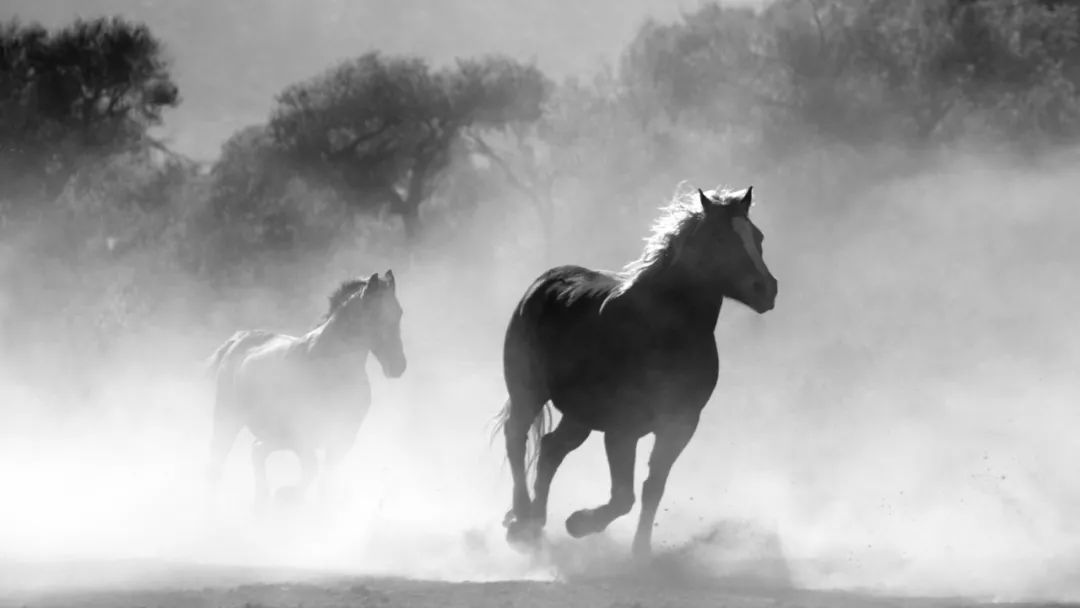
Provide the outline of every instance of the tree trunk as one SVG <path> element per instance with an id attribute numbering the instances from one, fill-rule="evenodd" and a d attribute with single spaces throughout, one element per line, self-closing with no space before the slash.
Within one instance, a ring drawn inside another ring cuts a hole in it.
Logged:
<path id="1" fill-rule="evenodd" d="M 553 263 L 554 217 L 554 208 L 552 191 L 554 186 L 549 179 L 541 188 L 541 192 L 529 191 L 527 193 L 532 201 L 539 219 L 543 243 L 542 243 L 544 263 Z"/>
<path id="2" fill-rule="evenodd" d="M 415 244 L 420 236 L 421 227 L 419 209 L 421 203 L 425 197 L 425 183 L 431 162 L 430 156 L 419 153 L 411 172 L 408 184 L 408 190 L 403 198 L 399 197 L 397 202 L 398 212 L 402 217 L 406 239 L 411 244 Z"/>
<path id="3" fill-rule="evenodd" d="M 404 232 L 407 242 L 414 244 L 419 240 L 421 228 L 419 213 L 419 205 L 412 205 L 403 200 L 403 204 L 399 208 L 398 212 L 401 217 L 403 222 Z"/>

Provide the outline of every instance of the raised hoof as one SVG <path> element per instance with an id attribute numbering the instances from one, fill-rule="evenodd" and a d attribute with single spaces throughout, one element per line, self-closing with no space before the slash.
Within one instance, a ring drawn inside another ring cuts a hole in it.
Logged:
<path id="1" fill-rule="evenodd" d="M 592 516 L 591 510 L 579 510 L 571 514 L 567 519 L 565 524 L 568 534 L 575 538 L 580 538 L 599 531 L 595 527 Z"/>
<path id="2" fill-rule="evenodd" d="M 506 539 L 509 544 L 520 552 L 530 553 L 536 551 L 540 546 L 543 534 L 541 524 L 534 520 L 520 520 L 512 519 L 504 524 L 507 529 Z"/>

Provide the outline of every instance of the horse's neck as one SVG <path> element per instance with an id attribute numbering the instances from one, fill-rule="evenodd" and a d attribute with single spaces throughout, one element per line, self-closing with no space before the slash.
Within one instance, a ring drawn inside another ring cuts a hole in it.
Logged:
<path id="1" fill-rule="evenodd" d="M 673 264 L 639 277 L 628 289 L 626 293 L 628 299 L 654 314 L 662 316 L 665 310 L 673 315 L 677 315 L 681 322 L 696 326 L 707 327 L 711 331 L 716 326 L 723 299 L 721 285 L 677 264 Z"/>
<path id="2" fill-rule="evenodd" d="M 312 357 L 330 359 L 345 359 L 365 361 L 369 350 L 365 340 L 357 336 L 351 335 L 343 329 L 337 316 L 335 315 L 307 333 L 302 339 Z"/>

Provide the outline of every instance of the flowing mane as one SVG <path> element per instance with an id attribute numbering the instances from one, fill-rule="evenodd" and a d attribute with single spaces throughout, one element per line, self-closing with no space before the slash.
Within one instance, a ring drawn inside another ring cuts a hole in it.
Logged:
<path id="1" fill-rule="evenodd" d="M 653 223 L 650 233 L 645 239 L 645 246 L 639 258 L 628 263 L 618 274 L 619 284 L 610 297 L 617 297 L 623 294 L 640 280 L 662 271 L 677 255 L 705 218 L 697 190 L 684 181 L 679 184 L 670 202 L 662 208 L 659 216 Z M 719 187 L 713 190 L 706 191 L 705 195 L 718 204 L 722 204 L 733 193 Z"/>
<path id="2" fill-rule="evenodd" d="M 351 297 L 362 290 L 367 284 L 367 280 L 363 279 L 350 279 L 341 283 L 329 298 L 329 308 L 323 319 L 327 319 Z"/>

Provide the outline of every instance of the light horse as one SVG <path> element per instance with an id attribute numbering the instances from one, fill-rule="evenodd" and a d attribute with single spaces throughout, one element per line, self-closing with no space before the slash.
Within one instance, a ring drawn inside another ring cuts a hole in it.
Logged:
<path id="1" fill-rule="evenodd" d="M 372 401 L 365 365 L 369 352 L 374 354 L 387 377 L 399 378 L 407 367 L 399 328 L 403 311 L 396 297 L 395 279 L 391 270 L 383 275 L 346 281 L 331 295 L 329 310 L 317 327 L 298 337 L 262 330 L 238 331 L 216 350 L 209 362 L 217 377 L 208 477 L 212 485 L 219 479 L 224 461 L 240 431 L 246 426 L 256 439 L 252 452 L 256 508 L 263 508 L 269 496 L 265 462 L 274 450 L 291 450 L 297 454 L 301 468 L 301 483 L 292 489 L 297 499 L 305 496 L 318 471 L 318 450 L 324 450 L 323 469 L 331 486 L 340 461 L 351 448 Z"/>
<path id="2" fill-rule="evenodd" d="M 718 355 L 714 331 L 723 300 L 731 297 L 761 314 L 773 309 L 779 286 L 763 261 L 763 233 L 749 220 L 752 187 L 740 191 L 678 192 L 656 223 L 642 255 L 619 274 L 570 265 L 550 269 L 533 282 L 519 302 L 507 327 L 504 345 L 504 378 L 510 396 L 500 415 L 513 482 L 512 507 L 504 521 L 509 542 L 520 547 L 535 547 L 546 521 L 549 490 L 555 472 L 567 454 L 581 445 L 593 430 L 603 432 L 611 479 L 610 499 L 604 505 L 571 513 L 564 525 L 573 538 L 603 531 L 613 520 L 630 512 L 635 501 L 634 474 L 637 441 L 652 432 L 656 438 L 641 493 L 641 511 L 632 547 L 635 558 L 650 556 L 653 523 L 672 466 L 692 437 L 718 379 Z M 536 467 L 534 494 L 531 500 L 525 475 L 534 462 Z M 548 401 L 563 415 L 551 432 Z M 531 427 L 533 444 L 528 464 L 525 451 Z"/>

